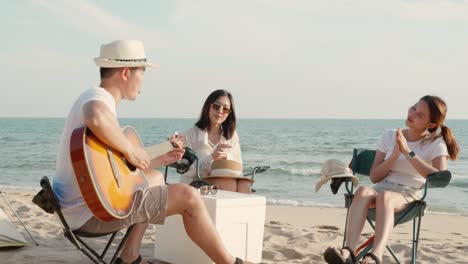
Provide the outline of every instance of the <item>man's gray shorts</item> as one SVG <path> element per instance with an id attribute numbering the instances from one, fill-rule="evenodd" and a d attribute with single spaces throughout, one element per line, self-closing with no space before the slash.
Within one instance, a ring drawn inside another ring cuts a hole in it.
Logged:
<path id="1" fill-rule="evenodd" d="M 166 216 L 167 204 L 167 198 L 168 194 L 166 185 L 156 186 L 146 188 L 135 193 L 134 200 L 134 206 L 129 216 L 123 219 L 106 222 L 101 221 L 94 216 L 83 225 L 78 230 L 82 232 L 93 233 L 105 233 L 117 231 L 128 227 L 136 223 L 141 223 L 148 222 L 154 224 L 163 224 Z"/>

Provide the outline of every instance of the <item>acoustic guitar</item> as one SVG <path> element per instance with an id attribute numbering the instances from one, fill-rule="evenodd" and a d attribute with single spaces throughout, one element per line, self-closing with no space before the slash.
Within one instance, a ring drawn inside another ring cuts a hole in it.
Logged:
<path id="1" fill-rule="evenodd" d="M 74 130 L 71 137 L 70 149 L 72 164 L 81 193 L 88 207 L 97 218 L 102 221 L 108 221 L 125 218 L 129 215 L 133 207 L 133 199 L 134 193 L 138 190 L 148 186 L 148 182 L 143 171 L 138 169 L 127 161 L 122 153 L 108 146 L 94 135 L 91 130 L 86 127 L 81 127 Z M 145 148 L 151 159 L 162 155 L 172 150 L 174 146 L 168 141 L 163 143 Z M 134 128 L 130 126 L 126 126 L 122 129 L 124 134 L 131 143 L 139 146 L 143 146 L 141 139 Z"/>

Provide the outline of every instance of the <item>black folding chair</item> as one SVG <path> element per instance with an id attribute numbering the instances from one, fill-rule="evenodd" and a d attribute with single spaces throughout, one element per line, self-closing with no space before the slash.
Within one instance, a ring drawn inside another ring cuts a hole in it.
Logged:
<path id="1" fill-rule="evenodd" d="M 49 214 L 57 214 L 63 226 L 64 236 L 75 246 L 95 263 L 113 264 L 121 252 L 124 245 L 134 226 L 134 225 L 128 227 L 109 263 L 104 260 L 107 252 L 119 231 L 98 234 L 81 232 L 75 230 L 71 230 L 61 211 L 60 205 L 47 176 L 44 176 L 40 182 L 42 188 L 40 192 L 34 196 L 33 201 L 36 204 Z M 86 243 L 82 238 L 95 238 L 111 235 L 104 249 L 99 253 Z"/>

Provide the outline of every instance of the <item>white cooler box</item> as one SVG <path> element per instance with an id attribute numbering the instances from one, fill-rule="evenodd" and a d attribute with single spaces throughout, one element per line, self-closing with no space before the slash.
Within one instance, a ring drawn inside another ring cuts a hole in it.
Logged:
<path id="1" fill-rule="evenodd" d="M 217 195 L 210 195 L 202 196 L 212 220 L 218 231 L 225 246 L 232 255 L 255 263 L 260 263 L 262 258 L 263 239 L 266 204 L 265 197 L 250 194 L 246 194 L 223 191 L 218 191 Z M 211 264 L 213 263 L 207 255 L 191 241 L 185 231 L 181 215 L 175 215 L 166 218 L 164 225 L 157 226 L 155 248 L 155 258 L 173 264 Z"/>

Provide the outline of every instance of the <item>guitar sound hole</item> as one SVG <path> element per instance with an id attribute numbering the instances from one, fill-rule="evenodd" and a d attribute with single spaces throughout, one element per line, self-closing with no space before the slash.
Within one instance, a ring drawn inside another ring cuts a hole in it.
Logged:
<path id="1" fill-rule="evenodd" d="M 134 171 L 136 170 L 136 167 L 129 162 L 127 161 L 125 157 L 122 157 L 122 160 L 126 166 L 127 166 L 129 170 L 133 172 Z"/>

